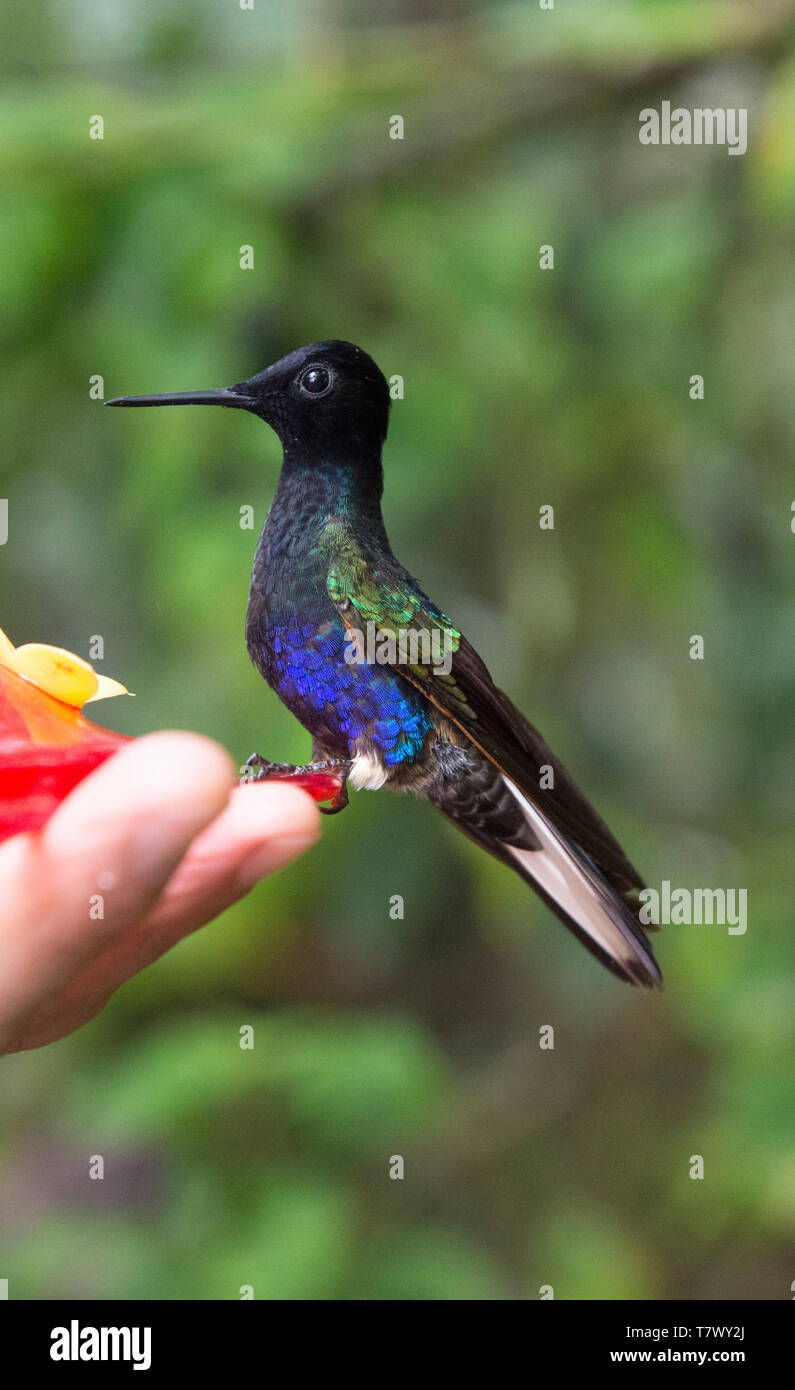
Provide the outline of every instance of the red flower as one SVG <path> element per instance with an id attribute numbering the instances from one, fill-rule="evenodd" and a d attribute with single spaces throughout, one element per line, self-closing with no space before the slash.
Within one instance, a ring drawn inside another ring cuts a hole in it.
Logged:
<path id="1" fill-rule="evenodd" d="M 62 649 L 33 644 L 15 649 L 0 629 L 0 841 L 20 831 L 40 828 L 67 794 L 84 777 L 126 742 L 128 737 L 103 728 L 84 718 L 80 711 L 88 701 L 127 692 L 116 682 L 96 674 L 87 662 Z"/>

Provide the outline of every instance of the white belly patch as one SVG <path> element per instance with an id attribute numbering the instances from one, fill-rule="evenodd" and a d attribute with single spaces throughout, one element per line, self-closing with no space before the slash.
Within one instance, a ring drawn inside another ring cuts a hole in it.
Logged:
<path id="1" fill-rule="evenodd" d="M 387 770 L 382 761 L 374 751 L 372 749 L 355 754 L 348 780 L 355 789 L 378 790 L 383 786 L 387 778 Z"/>

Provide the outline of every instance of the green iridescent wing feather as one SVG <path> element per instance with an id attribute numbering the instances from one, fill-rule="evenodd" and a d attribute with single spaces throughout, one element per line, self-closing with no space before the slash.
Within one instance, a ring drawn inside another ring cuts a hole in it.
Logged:
<path id="1" fill-rule="evenodd" d="M 476 717 L 452 672 L 445 674 L 441 668 L 445 651 L 455 656 L 463 638 L 452 622 L 419 589 L 412 578 L 391 556 L 368 559 L 359 543 L 342 526 L 333 539 L 334 560 L 328 572 L 327 589 L 331 600 L 349 630 L 364 631 L 370 622 L 378 633 L 393 635 L 397 647 L 400 633 L 428 633 L 427 651 L 433 651 L 434 658 L 425 662 L 400 661 L 399 671 L 412 683 L 424 691 L 433 703 L 455 712 L 455 718 L 468 722 Z M 429 640 L 435 634 L 435 647 Z"/>

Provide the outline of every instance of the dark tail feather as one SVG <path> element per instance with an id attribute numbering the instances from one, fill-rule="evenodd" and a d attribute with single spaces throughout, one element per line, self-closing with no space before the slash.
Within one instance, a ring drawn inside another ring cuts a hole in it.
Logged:
<path id="1" fill-rule="evenodd" d="M 462 800 L 448 795 L 431 798 L 454 824 L 487 851 L 519 873 L 596 958 L 623 981 L 646 988 L 662 985 L 662 976 L 649 943 L 639 923 L 637 902 L 616 892 L 584 852 L 554 826 L 507 776 L 491 769 L 501 782 L 488 788 L 489 804 L 484 804 L 486 787 L 473 799 L 471 781 Z M 505 792 L 510 793 L 513 814 L 506 814 Z"/>

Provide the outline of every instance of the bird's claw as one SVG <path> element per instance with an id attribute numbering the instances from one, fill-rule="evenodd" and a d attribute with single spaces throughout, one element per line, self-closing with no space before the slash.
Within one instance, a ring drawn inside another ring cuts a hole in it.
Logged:
<path id="1" fill-rule="evenodd" d="M 273 777 L 287 775 L 298 770 L 292 765 L 285 763 L 274 763 L 264 758 L 257 753 L 252 753 L 241 769 L 241 776 L 245 781 L 258 780 L 265 780 Z"/>
<path id="2" fill-rule="evenodd" d="M 336 814 L 348 805 L 347 775 L 350 769 L 350 762 L 330 760 L 323 762 L 314 762 L 300 767 L 285 763 L 273 763 L 255 752 L 247 760 L 241 769 L 241 777 L 244 782 L 274 780 L 292 782 L 310 794 L 317 802 L 330 801 L 329 807 L 319 806 L 321 813 L 329 815 Z"/>
<path id="3" fill-rule="evenodd" d="M 327 807 L 319 805 L 318 810 L 325 815 L 335 815 L 347 807 L 349 800 L 347 784 L 347 779 L 343 779 L 338 793 L 333 798 L 330 805 Z"/>

